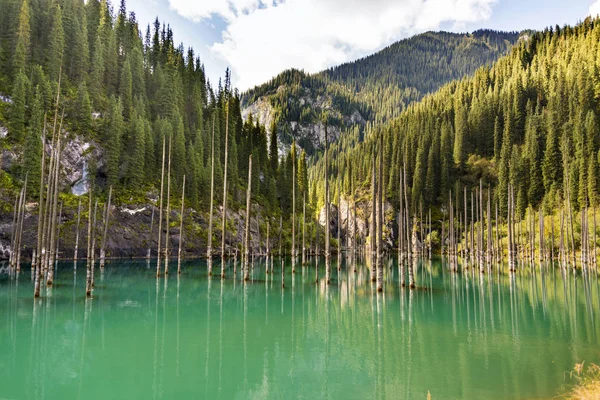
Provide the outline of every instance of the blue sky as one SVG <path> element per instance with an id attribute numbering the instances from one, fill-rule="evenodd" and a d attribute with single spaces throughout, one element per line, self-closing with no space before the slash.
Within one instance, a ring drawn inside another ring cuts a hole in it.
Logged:
<path id="1" fill-rule="evenodd" d="M 186 47 L 192 46 L 205 65 L 209 79 L 215 83 L 229 65 L 233 74 L 233 84 L 243 90 L 266 81 L 286 68 L 293 67 L 313 72 L 370 54 L 398 40 L 429 30 L 471 31 L 482 28 L 503 30 L 541 29 L 550 25 L 576 24 L 590 13 L 600 13 L 600 0 L 519 0 L 127 0 L 128 11 L 135 11 L 144 33 L 146 24 L 153 22 L 156 17 L 172 26 L 176 43 L 183 42 Z"/>

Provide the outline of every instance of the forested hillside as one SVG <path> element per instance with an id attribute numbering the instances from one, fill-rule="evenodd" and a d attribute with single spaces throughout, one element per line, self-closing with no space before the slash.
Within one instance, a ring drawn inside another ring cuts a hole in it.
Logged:
<path id="1" fill-rule="evenodd" d="M 365 141 L 361 143 L 356 132 L 333 146 L 329 155 L 329 178 L 343 181 L 343 192 L 350 197 L 352 185 L 367 190 L 370 183 L 374 141 L 381 134 L 384 139 L 384 171 L 385 197 L 397 206 L 400 191 L 401 171 L 405 165 L 409 192 L 408 203 L 414 212 L 422 203 L 424 208 L 445 206 L 450 192 L 478 186 L 480 178 L 485 188 L 491 187 L 502 213 L 506 212 L 509 182 L 514 186 L 517 217 L 522 217 L 529 206 L 536 210 L 542 206 L 546 212 L 554 211 L 568 199 L 575 210 L 598 203 L 598 165 L 600 141 L 599 125 L 600 73 L 600 20 L 588 18 L 574 27 L 557 27 L 531 34 L 519 42 L 506 57 L 501 58 L 491 67 L 482 67 L 471 77 L 447 84 L 438 91 L 411 105 L 398 118 L 369 130 Z M 310 170 L 310 177 L 320 191 L 324 170 L 321 158 Z"/>
<path id="2" fill-rule="evenodd" d="M 270 161 L 265 128 L 241 119 L 239 93 L 232 88 L 228 71 L 223 81 L 207 82 L 201 59 L 191 49 L 174 43 L 172 29 L 156 20 L 153 26 L 140 27 L 134 12 L 128 13 L 124 0 L 115 11 L 107 0 L 65 0 L 43 1 L 0 0 L 0 92 L 3 96 L 0 106 L 0 126 L 4 127 L 0 144 L 2 148 L 3 188 L 22 186 L 25 176 L 29 176 L 29 193 L 34 199 L 39 189 L 43 131 L 46 127 L 46 146 L 50 146 L 53 125 L 62 124 L 68 150 L 74 141 L 82 143 L 85 171 L 75 171 L 73 176 L 64 176 L 62 189 L 68 191 L 74 186 L 93 186 L 102 193 L 112 184 L 122 200 L 157 188 L 160 177 L 163 140 L 172 140 L 172 193 L 180 193 L 184 173 L 187 180 L 186 197 L 192 207 L 207 209 L 210 195 L 211 135 L 215 134 L 215 188 L 222 187 L 225 143 L 225 133 L 229 132 L 228 176 L 234 201 L 238 199 L 238 177 L 247 177 L 248 155 L 254 153 L 254 177 L 254 189 L 260 203 L 274 210 L 279 208 L 277 182 L 279 171 L 285 176 L 285 162 L 280 169 L 277 156 Z M 215 189 L 217 202 L 223 191 Z M 287 194 L 288 188 L 279 188 L 280 192 Z"/>
<path id="3" fill-rule="evenodd" d="M 242 95 L 242 106 L 255 115 L 269 114 L 262 122 L 269 124 L 274 120 L 283 142 L 289 143 L 294 136 L 309 153 L 322 144 L 322 134 L 311 137 L 312 125 L 320 123 L 323 113 L 327 114 L 328 124 L 336 137 L 341 129 L 352 128 L 355 124 L 362 128 L 370 121 L 384 122 L 399 115 L 411 103 L 419 100 L 426 94 L 434 91 L 447 82 L 472 74 L 479 67 L 492 64 L 497 58 L 505 54 L 518 39 L 519 33 L 480 30 L 469 34 L 459 34 L 444 32 L 428 32 L 398 42 L 368 57 L 314 74 L 309 74 L 296 70 L 285 71 L 265 84 L 255 87 Z"/>

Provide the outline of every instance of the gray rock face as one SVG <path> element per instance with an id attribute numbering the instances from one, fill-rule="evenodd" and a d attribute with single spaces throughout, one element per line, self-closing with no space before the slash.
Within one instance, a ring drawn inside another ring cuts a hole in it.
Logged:
<path id="1" fill-rule="evenodd" d="M 61 160 L 61 164 L 63 168 L 63 187 L 71 188 L 72 193 L 76 195 L 82 195 L 88 192 L 89 186 L 87 175 L 87 167 L 92 156 L 97 160 L 97 166 L 98 170 L 102 169 L 105 163 L 103 153 L 94 142 L 85 142 L 79 135 L 75 135 L 72 139 L 68 141 L 63 150 Z M 47 156 L 50 152 L 52 146 L 47 146 Z"/>
<path id="2" fill-rule="evenodd" d="M 279 147 L 280 155 L 288 151 L 293 137 L 308 148 L 319 149 L 324 146 L 325 127 L 323 123 L 316 117 L 309 121 L 278 121 Z M 332 99 L 328 96 L 319 95 L 314 97 L 308 89 L 304 88 L 301 96 L 297 98 L 290 95 L 289 101 L 296 101 L 302 106 L 309 106 L 318 115 L 325 111 L 342 123 L 328 126 L 328 138 L 330 142 L 336 141 L 342 131 L 342 126 L 364 125 L 366 122 L 357 109 L 349 115 L 342 115 L 332 104 Z M 253 120 L 258 122 L 266 127 L 268 133 L 270 133 L 272 124 L 275 117 L 275 110 L 271 104 L 268 96 L 263 96 L 242 109 L 242 116 L 245 121 L 251 115 Z M 284 93 L 288 88 L 281 86 L 277 89 L 278 94 Z"/>
<path id="3" fill-rule="evenodd" d="M 338 224 L 341 224 L 340 229 L 340 234 L 344 243 L 347 235 L 352 240 L 355 234 L 360 243 L 364 243 L 366 238 L 370 235 L 369 231 L 372 205 L 371 201 L 359 201 L 356 205 L 356 234 L 354 231 L 354 214 L 353 203 L 342 196 L 340 203 L 341 215 L 341 219 L 338 218 L 338 205 L 330 204 L 329 218 L 330 216 L 329 227 L 330 237 L 337 238 L 337 230 Z M 384 245 L 392 249 L 395 238 L 396 220 L 393 209 L 390 203 L 385 203 L 385 223 L 383 229 Z M 319 223 L 323 229 L 327 225 L 325 219 L 325 207 L 322 207 L 319 214 Z"/>

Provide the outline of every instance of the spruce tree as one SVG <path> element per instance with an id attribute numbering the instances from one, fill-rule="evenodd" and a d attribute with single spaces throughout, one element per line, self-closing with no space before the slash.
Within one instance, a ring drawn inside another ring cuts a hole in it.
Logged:
<path id="1" fill-rule="evenodd" d="M 111 98 L 111 103 L 110 120 L 107 131 L 106 140 L 107 185 L 116 187 L 119 181 L 119 175 L 122 146 L 122 140 L 124 132 L 123 109 L 120 99 Z"/>
<path id="2" fill-rule="evenodd" d="M 55 1 L 52 8 L 52 25 L 49 38 L 49 41 L 46 58 L 46 69 L 48 77 L 52 81 L 58 81 L 62 66 L 64 55 L 65 41 L 63 25 L 62 12 L 60 5 Z"/>
<path id="3" fill-rule="evenodd" d="M 20 71 L 25 69 L 29 62 L 31 49 L 30 46 L 31 39 L 30 20 L 30 15 L 28 1 L 30 0 L 23 0 L 21 6 L 19 16 L 16 41 L 16 45 L 13 57 L 13 71 L 15 75 Z"/>

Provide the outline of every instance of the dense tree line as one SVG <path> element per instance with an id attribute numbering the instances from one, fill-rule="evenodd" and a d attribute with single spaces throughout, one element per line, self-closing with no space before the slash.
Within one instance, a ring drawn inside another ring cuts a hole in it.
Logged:
<path id="1" fill-rule="evenodd" d="M 345 192 L 349 192 L 349 181 L 356 181 L 366 192 L 370 179 L 370 166 L 374 151 L 373 139 L 383 134 L 384 147 L 386 198 L 394 204 L 398 204 L 401 171 L 405 166 L 410 193 L 409 202 L 414 209 L 419 205 L 438 207 L 446 204 L 449 193 L 465 186 L 473 188 L 482 179 L 485 187 L 491 186 L 502 211 L 506 212 L 508 183 L 514 186 L 517 217 L 522 217 L 528 207 L 552 211 L 569 199 L 574 210 L 598 204 L 600 133 L 599 129 L 600 71 L 600 20 L 588 18 L 574 27 L 555 27 L 523 36 L 506 57 L 501 58 L 491 67 L 485 66 L 478 69 L 473 76 L 449 83 L 436 92 L 411 105 L 396 118 L 388 123 L 368 127 L 364 141 L 357 130 L 349 130 L 342 140 L 331 148 L 329 170 L 332 178 L 343 179 Z M 318 181 L 324 172 L 323 160 L 319 158 L 310 169 L 311 180 Z"/>
<path id="2" fill-rule="evenodd" d="M 234 202 L 242 200 L 241 188 L 248 173 L 248 156 L 253 154 L 253 190 L 259 202 L 271 210 L 291 208 L 291 153 L 279 161 L 276 135 L 271 137 L 271 149 L 269 153 L 266 130 L 251 120 L 242 122 L 239 92 L 232 88 L 229 70 L 215 87 L 207 80 L 202 62 L 193 49 L 174 42 L 172 28 L 157 19 L 142 32 L 134 12 L 127 12 L 125 1 L 115 10 L 107 0 L 0 0 L 0 92 L 10 96 L 10 101 L 0 104 L 0 123 L 8 127 L 8 135 L 0 141 L 1 145 L 23 155 L 7 172 L 14 182 L 22 182 L 28 173 L 32 197 L 36 194 L 39 183 L 44 124 L 53 125 L 56 108 L 59 116 L 64 114 L 63 130 L 98 145 L 104 155 L 100 160 L 90 159 L 90 174 L 104 189 L 113 184 L 116 193 L 138 195 L 157 187 L 160 178 L 163 139 L 172 140 L 172 194 L 180 193 L 184 174 L 186 178 L 186 197 L 192 207 L 207 209 L 210 195 L 211 141 L 213 129 L 215 136 L 215 187 L 222 187 L 226 125 L 229 130 L 228 177 Z M 306 182 L 306 159 L 295 157 L 300 174 L 298 182 Z"/>

